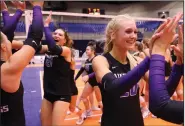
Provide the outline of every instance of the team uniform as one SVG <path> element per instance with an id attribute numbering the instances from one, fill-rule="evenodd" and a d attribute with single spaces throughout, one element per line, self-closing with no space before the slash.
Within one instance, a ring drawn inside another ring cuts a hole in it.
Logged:
<path id="1" fill-rule="evenodd" d="M 53 53 L 48 51 L 46 54 L 44 64 L 44 98 L 53 103 L 56 101 L 61 101 L 70 102 L 71 100 L 71 96 L 70 79 L 70 62 L 67 62 L 63 56 L 53 54 Z"/>
<path id="2" fill-rule="evenodd" d="M 171 67 L 170 62 L 165 61 L 165 75 L 166 77 L 170 76 L 171 71 Z"/>
<path id="3" fill-rule="evenodd" d="M 25 126 L 25 116 L 23 106 L 23 97 L 24 89 L 22 83 L 23 82 L 20 82 L 20 86 L 18 90 L 14 93 L 10 93 L 6 92 L 2 89 L 1 90 L 1 101 L 0 105 L 1 113 L 1 126 Z M 0 61 L 0 65 L 1 65 L 6 62 L 3 61 Z"/>
<path id="4" fill-rule="evenodd" d="M 121 96 L 115 93 L 113 94 L 108 93 L 105 89 L 104 91 L 104 84 L 101 84 L 100 88 L 102 96 L 103 106 L 103 113 L 101 122 L 101 126 L 144 126 L 144 124 L 142 114 L 140 109 L 139 94 L 139 87 L 137 83 L 133 86 L 133 87 Z M 116 78 L 119 78 L 126 73 L 131 70 L 130 65 L 129 63 L 124 65 L 120 63 L 111 56 L 110 53 L 108 53 L 104 54 L 104 56 L 108 61 L 110 68 L 109 66 L 110 71 L 114 74 Z"/>
<path id="5" fill-rule="evenodd" d="M 86 71 L 88 75 L 89 74 L 90 74 L 94 72 L 92 66 L 92 62 L 95 57 L 93 57 L 90 61 L 88 58 L 85 62 L 83 68 L 82 66 L 79 72 L 78 72 L 75 78 L 75 80 L 77 80 L 79 76 L 84 72 L 82 71 Z M 97 83 L 99 82 L 97 82 L 95 77 L 92 77 L 91 79 L 90 77 L 88 81 L 89 83 L 92 87 L 100 85 Z"/>
<path id="6" fill-rule="evenodd" d="M 171 100 L 170 98 L 173 94 L 176 88 L 179 83 L 181 76 L 183 76 L 183 64 L 181 65 L 174 64 L 171 74 L 168 80 L 169 81 L 165 81 L 165 57 L 160 55 L 159 55 L 155 54 L 157 55 L 152 55 L 150 61 L 150 71 L 151 71 L 149 75 L 150 80 L 149 88 L 150 92 L 149 93 L 149 107 L 151 112 L 158 117 L 162 119 L 173 123 L 182 124 L 184 121 L 184 114 L 183 109 L 184 111 L 184 106 L 183 101 L 179 101 Z"/>
<path id="7" fill-rule="evenodd" d="M 75 70 L 70 69 L 70 85 L 71 91 L 72 95 L 71 93 L 72 96 L 77 95 L 78 95 L 78 91 L 74 78 Z"/>

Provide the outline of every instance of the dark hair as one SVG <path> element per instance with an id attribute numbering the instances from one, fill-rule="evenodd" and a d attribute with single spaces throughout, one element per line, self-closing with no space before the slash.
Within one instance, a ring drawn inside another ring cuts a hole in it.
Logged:
<path id="1" fill-rule="evenodd" d="M 138 48 L 138 51 L 142 52 L 143 50 L 143 44 L 140 42 L 136 41 L 135 46 L 139 47 Z"/>
<path id="2" fill-rule="evenodd" d="M 150 39 L 148 38 L 143 38 L 142 42 L 148 49 L 149 47 L 149 43 Z"/>
<path id="3" fill-rule="evenodd" d="M 94 41 L 96 42 L 96 53 L 102 54 L 104 51 L 105 40 L 101 39 L 102 40 L 98 40 Z"/>
<path id="4" fill-rule="evenodd" d="M 95 53 L 96 51 L 96 45 L 95 41 L 91 41 L 86 45 L 91 47 L 91 51 L 92 49 Z"/>

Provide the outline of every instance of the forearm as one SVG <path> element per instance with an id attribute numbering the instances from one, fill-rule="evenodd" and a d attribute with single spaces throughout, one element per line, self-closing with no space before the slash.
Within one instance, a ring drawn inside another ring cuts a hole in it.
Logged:
<path id="1" fill-rule="evenodd" d="M 75 82 L 83 72 L 84 71 L 84 67 L 81 67 L 77 74 L 75 78 Z"/>
<path id="2" fill-rule="evenodd" d="M 149 107 L 151 112 L 154 113 L 161 109 L 161 107 L 162 107 L 167 104 L 170 99 L 170 97 L 167 88 L 165 84 L 165 60 L 164 56 L 158 55 L 159 54 L 154 54 L 153 56 L 152 54 L 150 61 L 149 78 Z"/>
<path id="3" fill-rule="evenodd" d="M 2 15 L 4 26 L 6 26 L 10 19 L 9 20 L 10 16 L 8 10 L 3 10 L 2 13 Z"/>
<path id="4" fill-rule="evenodd" d="M 32 37 L 37 43 L 41 41 L 43 36 L 43 19 L 42 15 L 41 8 L 40 6 L 34 6 L 33 9 L 33 17 L 31 29 L 31 32 L 32 36 L 31 34 Z"/>
<path id="5" fill-rule="evenodd" d="M 9 13 L 6 11 L 1 12 L 3 13 L 3 17 L 4 23 L 5 24 L 2 30 L 3 33 L 7 35 L 7 36 L 11 43 L 14 37 L 14 32 L 18 23 L 20 18 L 21 18 L 23 11 L 19 9 L 18 8 L 13 16 L 9 16 Z"/>
<path id="6" fill-rule="evenodd" d="M 50 30 L 49 27 L 44 27 L 44 31 L 47 44 L 49 49 L 55 48 L 53 47 L 57 44 L 56 43 L 53 38 Z"/>
<path id="7" fill-rule="evenodd" d="M 170 97 L 171 96 L 172 96 L 178 85 L 182 75 L 181 70 L 182 72 L 182 65 L 180 65 L 174 64 L 173 69 L 172 67 L 172 71 L 168 79 L 167 81 L 166 79 L 166 86 Z"/>
<path id="8" fill-rule="evenodd" d="M 21 49 L 12 55 L 7 62 L 7 66 L 10 66 L 8 67 L 11 72 L 16 74 L 17 73 L 22 72 L 24 68 L 28 65 L 33 56 L 34 56 L 35 52 L 34 48 L 30 47 L 32 46 L 24 45 Z"/>
<path id="9" fill-rule="evenodd" d="M 113 73 L 109 73 L 105 75 L 104 76 L 102 79 L 102 84 L 104 84 L 104 89 L 112 93 L 118 92 L 116 93 L 122 94 L 129 90 L 131 88 L 135 85 L 137 84 L 137 83 L 146 72 L 148 71 L 149 67 L 150 60 L 149 57 L 146 57 L 140 64 L 126 74 L 119 78 L 115 78 L 114 74 Z"/>
<path id="10" fill-rule="evenodd" d="M 167 104 L 158 111 L 154 113 L 153 114 L 159 118 L 164 119 L 162 120 L 168 121 L 172 123 L 181 124 L 184 122 L 184 105 L 183 101 L 179 101 L 169 100 Z"/>

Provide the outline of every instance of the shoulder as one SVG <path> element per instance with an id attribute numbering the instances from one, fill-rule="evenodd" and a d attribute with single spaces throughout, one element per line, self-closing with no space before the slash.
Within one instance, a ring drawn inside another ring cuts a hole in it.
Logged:
<path id="1" fill-rule="evenodd" d="M 66 46 L 60 46 L 61 48 L 67 52 L 71 53 L 72 51 L 70 50 L 72 49 Z"/>
<path id="2" fill-rule="evenodd" d="M 106 57 L 102 55 L 99 55 L 95 57 L 92 62 L 101 61 L 107 61 L 107 58 Z"/>
<path id="3" fill-rule="evenodd" d="M 68 59 L 66 60 L 71 61 L 71 57 L 72 53 L 71 48 L 64 46 L 59 46 L 62 50 L 60 55 L 66 57 L 68 57 Z"/>
<path id="4" fill-rule="evenodd" d="M 106 65 L 107 66 L 108 65 L 109 67 L 107 58 L 102 55 L 99 55 L 97 56 L 93 59 L 92 64 L 94 66 L 99 66 Z"/>

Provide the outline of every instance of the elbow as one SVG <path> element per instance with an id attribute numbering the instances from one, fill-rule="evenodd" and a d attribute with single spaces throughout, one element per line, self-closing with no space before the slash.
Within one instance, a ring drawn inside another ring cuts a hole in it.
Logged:
<path id="1" fill-rule="evenodd" d="M 149 111 L 153 114 L 156 112 L 154 106 L 153 108 L 150 104 L 149 107 Z"/>
<path id="2" fill-rule="evenodd" d="M 162 107 L 159 107 L 149 104 L 149 110 L 153 115 L 158 117 L 160 114 L 159 112 L 162 110 Z"/>

